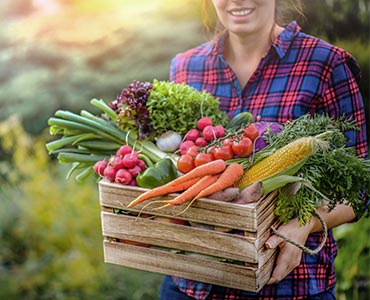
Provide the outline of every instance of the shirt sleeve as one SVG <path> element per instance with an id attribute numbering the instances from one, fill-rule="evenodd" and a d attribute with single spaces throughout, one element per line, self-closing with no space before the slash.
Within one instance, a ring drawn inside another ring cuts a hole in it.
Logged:
<path id="1" fill-rule="evenodd" d="M 368 159 L 368 148 L 366 130 L 366 119 L 363 101 L 360 90 L 358 85 L 361 75 L 359 66 L 355 59 L 349 54 L 345 52 L 342 60 L 334 66 L 326 91 L 324 99 L 326 113 L 327 112 L 337 118 L 343 116 L 354 119 L 359 130 L 352 130 L 345 132 L 345 134 L 348 140 L 347 146 L 351 147 L 355 147 L 357 156 Z M 362 190 L 360 194 L 365 203 L 362 215 L 369 213 L 370 201 L 369 195 L 366 195 Z M 355 222 L 360 218 L 360 216 L 356 216 Z"/>
<path id="2" fill-rule="evenodd" d="M 360 79 L 360 70 L 358 65 L 354 58 L 348 53 L 344 52 L 343 56 L 335 65 L 332 70 L 330 78 L 327 83 L 327 88 L 325 91 L 323 102 L 325 112 L 334 118 L 344 117 L 354 119 L 359 130 L 355 130 L 347 131 L 345 134 L 348 140 L 347 146 L 356 148 L 356 152 L 359 157 L 368 157 L 368 151 L 366 131 L 366 123 L 364 105 L 358 83 Z"/>

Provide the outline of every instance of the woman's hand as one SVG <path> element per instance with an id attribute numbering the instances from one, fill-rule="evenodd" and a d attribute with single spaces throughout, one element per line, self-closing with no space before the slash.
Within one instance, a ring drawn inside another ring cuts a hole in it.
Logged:
<path id="1" fill-rule="evenodd" d="M 276 235 L 272 235 L 265 243 L 266 248 L 271 249 L 275 249 L 276 247 L 280 247 L 280 251 L 277 259 L 276 264 L 271 277 L 267 284 L 273 284 L 277 283 L 287 276 L 292 270 L 298 266 L 301 260 L 302 254 L 302 250 L 295 246 L 285 241 Z M 285 236 L 303 245 L 304 245 L 307 239 L 313 228 L 313 222 L 310 223 L 304 226 L 299 226 L 297 219 L 294 219 L 289 222 L 279 227 L 278 231 Z"/>
<path id="2" fill-rule="evenodd" d="M 273 284 L 277 283 L 287 276 L 293 269 L 299 265 L 302 255 L 302 250 L 295 246 L 285 241 L 276 235 L 272 235 L 265 243 L 266 248 L 271 249 L 275 249 L 276 247 L 280 247 L 280 251 L 271 277 L 267 284 Z M 309 223 L 303 226 L 300 226 L 298 220 L 294 219 L 287 223 L 279 227 L 278 232 L 287 237 L 299 243 L 304 245 L 310 233 L 322 231 L 322 226 L 320 221 L 314 216 Z M 353 221 L 355 217 L 354 211 L 350 206 L 343 204 L 338 204 L 332 211 L 328 211 L 327 207 L 324 206 L 317 208 L 317 211 L 325 222 L 328 228 L 333 228 L 345 223 Z"/>

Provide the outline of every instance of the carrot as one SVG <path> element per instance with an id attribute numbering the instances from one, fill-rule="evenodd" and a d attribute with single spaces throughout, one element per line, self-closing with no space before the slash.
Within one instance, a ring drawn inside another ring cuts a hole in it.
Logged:
<path id="1" fill-rule="evenodd" d="M 172 200 L 168 200 L 166 204 L 156 209 L 160 209 L 175 205 L 179 205 L 185 203 L 185 202 L 193 199 L 199 192 L 216 182 L 219 176 L 218 174 L 214 175 L 207 175 L 198 180 L 197 182 Z"/>
<path id="2" fill-rule="evenodd" d="M 222 173 L 219 177 L 218 180 L 211 185 L 201 191 L 195 198 L 196 199 L 202 198 L 220 191 L 232 186 L 239 179 L 240 179 L 244 172 L 243 168 L 240 164 L 236 163 L 231 163 Z"/>
<path id="3" fill-rule="evenodd" d="M 140 195 L 135 199 L 129 203 L 127 207 L 129 208 L 134 206 L 144 201 L 152 198 L 169 194 L 185 190 L 194 185 L 198 180 L 199 182 L 199 178 L 194 178 L 187 181 L 185 181 L 177 185 L 171 185 L 167 184 L 151 189 Z"/>
<path id="4" fill-rule="evenodd" d="M 205 164 L 201 165 L 198 166 L 189 172 L 173 180 L 166 185 L 176 185 L 181 183 L 190 179 L 203 177 L 207 175 L 214 175 L 220 173 L 224 171 L 226 167 L 226 163 L 223 159 L 219 159 L 217 160 L 211 161 Z"/>

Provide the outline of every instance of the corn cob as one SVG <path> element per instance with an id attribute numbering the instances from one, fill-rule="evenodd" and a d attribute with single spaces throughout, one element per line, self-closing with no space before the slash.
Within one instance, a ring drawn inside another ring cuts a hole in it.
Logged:
<path id="1" fill-rule="evenodd" d="M 294 141 L 279 149 L 269 156 L 253 165 L 245 172 L 241 178 L 235 185 L 237 187 L 241 189 L 241 190 L 257 181 L 261 181 L 263 180 L 279 174 L 292 175 L 297 172 L 297 168 L 292 168 L 295 166 L 301 167 L 302 166 L 301 162 L 306 160 L 311 155 L 315 152 L 316 137 L 303 137 Z M 289 170 L 292 172 L 284 172 Z"/>

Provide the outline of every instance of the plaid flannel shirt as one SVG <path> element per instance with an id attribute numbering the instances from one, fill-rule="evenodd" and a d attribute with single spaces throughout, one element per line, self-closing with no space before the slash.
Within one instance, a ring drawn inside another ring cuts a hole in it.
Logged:
<path id="1" fill-rule="evenodd" d="M 277 122 L 292 120 L 306 113 L 327 113 L 334 119 L 344 115 L 353 117 L 361 130 L 346 132 L 349 146 L 355 146 L 359 156 L 367 157 L 367 147 L 363 101 L 359 89 L 360 70 L 354 58 L 344 50 L 302 32 L 296 22 L 292 22 L 286 27 L 260 62 L 256 70 L 245 86 L 241 87 L 234 73 L 223 56 L 223 46 L 226 33 L 214 41 L 208 42 L 175 56 L 171 63 L 170 80 L 179 83 L 185 83 L 199 90 L 205 90 L 220 99 L 220 107 L 231 117 L 242 111 L 250 111 L 257 120 Z M 197 299 L 281 299 L 298 300 L 335 288 L 334 260 L 337 250 L 331 229 L 329 235 L 323 249 L 315 256 L 303 253 L 300 265 L 278 284 L 265 286 L 258 294 L 227 288 L 219 295 L 215 292 L 216 288 L 211 285 L 175 277 L 173 278 L 180 290 Z M 322 239 L 322 233 L 314 233 L 309 236 L 305 246 L 315 249 Z"/>

